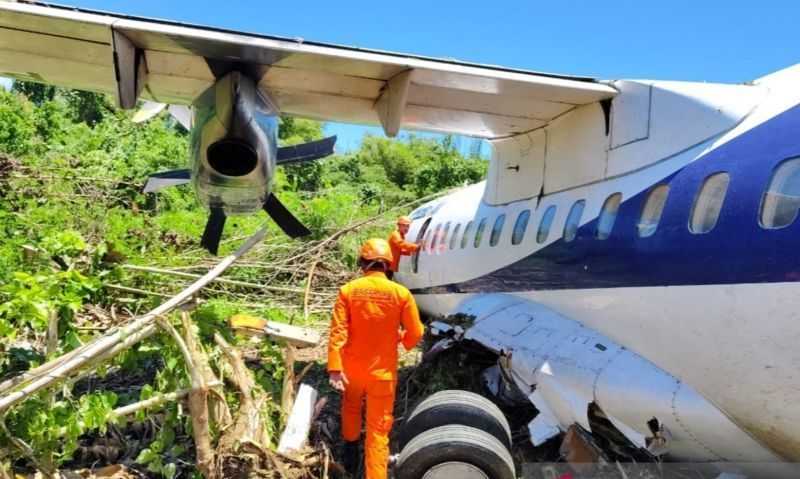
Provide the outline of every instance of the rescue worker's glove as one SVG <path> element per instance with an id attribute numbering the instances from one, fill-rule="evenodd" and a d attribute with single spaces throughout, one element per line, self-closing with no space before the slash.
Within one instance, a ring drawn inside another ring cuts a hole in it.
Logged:
<path id="1" fill-rule="evenodd" d="M 343 372 L 339 371 L 330 371 L 329 374 L 329 383 L 331 387 L 335 390 L 339 392 L 344 392 L 346 387 L 349 382 L 346 376 Z"/>

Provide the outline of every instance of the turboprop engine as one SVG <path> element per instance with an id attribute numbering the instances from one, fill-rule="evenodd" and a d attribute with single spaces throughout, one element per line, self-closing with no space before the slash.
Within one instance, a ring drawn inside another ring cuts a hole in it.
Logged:
<path id="1" fill-rule="evenodd" d="M 273 176 L 276 169 L 278 112 L 273 102 L 256 88 L 254 81 L 238 72 L 231 72 L 202 94 L 195 103 L 195 126 L 192 131 L 193 181 L 200 202 L 210 210 L 221 209 L 228 215 L 245 214 L 260 210 L 271 193 Z"/>
<path id="2" fill-rule="evenodd" d="M 220 78 L 193 103 L 192 121 L 182 123 L 191 129 L 191 143 L 192 165 L 190 169 L 169 171 L 151 175 L 145 187 L 144 192 L 154 192 L 166 187 L 192 182 L 199 200 L 211 212 L 200 244 L 216 255 L 226 219 L 230 215 L 251 214 L 263 208 L 288 236 L 297 237 L 308 235 L 310 231 L 284 207 L 271 190 L 277 165 L 315 160 L 332 154 L 336 137 L 288 147 L 278 147 L 278 109 L 267 93 L 260 91 L 254 79 L 240 71 L 231 71 Z M 165 105 L 157 105 L 150 109 L 149 117 L 161 110 Z M 175 111 L 169 111 L 181 121 Z"/>

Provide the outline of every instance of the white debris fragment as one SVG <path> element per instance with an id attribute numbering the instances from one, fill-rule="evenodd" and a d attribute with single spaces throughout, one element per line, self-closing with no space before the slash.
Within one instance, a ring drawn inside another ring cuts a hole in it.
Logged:
<path id="1" fill-rule="evenodd" d="M 278 450 L 279 453 L 285 454 L 301 450 L 305 445 L 310 431 L 312 419 L 314 415 L 314 411 L 318 396 L 318 392 L 312 387 L 303 383 L 300 387 L 285 429 L 280 439 Z"/>

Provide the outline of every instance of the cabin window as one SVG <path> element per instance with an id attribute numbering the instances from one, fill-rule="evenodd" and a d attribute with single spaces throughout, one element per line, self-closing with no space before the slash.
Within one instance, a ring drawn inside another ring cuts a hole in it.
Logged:
<path id="1" fill-rule="evenodd" d="M 790 225 L 796 220 L 800 206 L 800 157 L 787 160 L 778 165 L 774 172 L 768 188 L 763 197 L 760 218 L 761 227 L 772 229 L 782 228 Z"/>
<path id="2" fill-rule="evenodd" d="M 651 191 L 644 205 L 639 222 L 637 225 L 639 237 L 647 237 L 651 236 L 656 232 L 669 192 L 669 185 L 659 185 Z"/>
<path id="3" fill-rule="evenodd" d="M 730 179 L 729 173 L 720 172 L 712 175 L 706 178 L 695 200 L 690 218 L 689 228 L 691 233 L 698 234 L 708 233 L 716 226 L 726 195 Z"/>
<path id="4" fill-rule="evenodd" d="M 441 253 L 445 251 L 447 247 L 447 239 L 449 231 L 451 226 L 451 222 L 447 222 L 445 225 L 441 235 L 440 241 L 437 248 L 439 253 Z"/>
<path id="5" fill-rule="evenodd" d="M 428 218 L 423 224 L 419 231 L 416 239 L 416 243 L 421 245 L 425 245 L 426 235 L 432 219 Z M 414 273 L 418 272 L 419 259 L 420 253 L 420 248 L 414 254 L 412 258 L 412 269 Z"/>
<path id="6" fill-rule="evenodd" d="M 622 197 L 622 193 L 614 193 L 607 198 L 604 203 L 599 216 L 596 237 L 601 240 L 607 239 L 610 235 L 613 229 L 615 223 Z"/>
<path id="7" fill-rule="evenodd" d="M 494 247 L 498 244 L 503 229 L 505 218 L 505 214 L 500 214 L 497 218 L 494 224 L 491 232 L 490 241 L 490 246 Z"/>
<path id="8" fill-rule="evenodd" d="M 462 249 L 466 248 L 467 245 L 471 234 L 474 223 L 473 221 L 469 221 L 466 225 L 464 231 L 463 236 L 461 240 L 460 248 Z"/>
<path id="9" fill-rule="evenodd" d="M 571 207 L 566 220 L 563 233 L 563 237 L 566 242 L 570 242 L 575 239 L 580 223 L 585 206 L 585 200 L 578 200 Z"/>
<path id="10" fill-rule="evenodd" d="M 556 205 L 550 205 L 547 209 L 543 215 L 537 232 L 537 242 L 541 244 L 545 242 L 548 236 L 553 222 L 555 217 L 556 211 Z"/>
<path id="11" fill-rule="evenodd" d="M 454 228 L 451 237 L 450 236 L 449 249 L 451 250 L 455 249 L 457 242 L 458 235 L 462 224 L 458 223 Z"/>
<path id="12" fill-rule="evenodd" d="M 477 248 L 480 246 L 487 222 L 487 218 L 483 218 L 479 222 L 474 239 L 474 247 Z"/>
<path id="13" fill-rule="evenodd" d="M 437 224 L 433 231 L 433 233 L 430 237 L 430 239 L 427 244 L 427 252 L 432 253 L 439 237 L 440 237 L 440 233 L 442 225 L 441 223 Z"/>
<path id="14" fill-rule="evenodd" d="M 512 236 L 512 244 L 517 245 L 521 243 L 524 237 L 530 217 L 531 211 L 530 209 L 526 209 L 519 214 L 516 220 Z"/>

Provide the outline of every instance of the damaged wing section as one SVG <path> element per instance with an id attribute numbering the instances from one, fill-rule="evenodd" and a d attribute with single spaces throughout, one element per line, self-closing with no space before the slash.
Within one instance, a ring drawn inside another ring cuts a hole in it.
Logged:
<path id="1" fill-rule="evenodd" d="M 755 463 L 780 461 L 776 455 L 758 443 L 695 390 L 644 358 L 628 350 L 601 334 L 540 304 L 505 295 L 480 295 L 467 300 L 454 313 L 461 317 L 471 317 L 474 321 L 460 334 L 455 335 L 439 322 L 437 330 L 451 334 L 445 341 L 464 339 L 478 343 L 499 355 L 498 365 L 514 385 L 540 411 L 529 425 L 532 443 L 539 445 L 576 425 L 597 435 L 610 427 L 642 453 L 681 461 Z M 607 427 L 597 427 L 598 416 Z"/>

